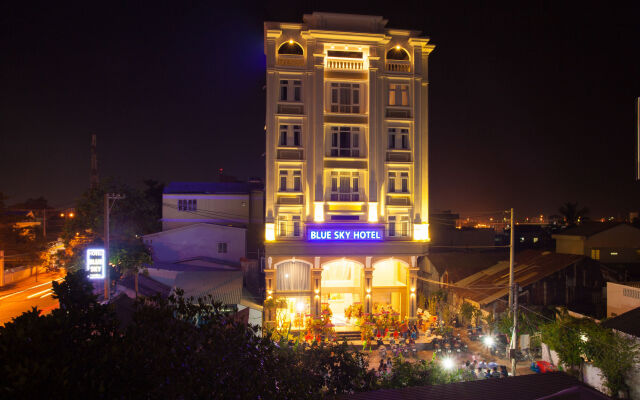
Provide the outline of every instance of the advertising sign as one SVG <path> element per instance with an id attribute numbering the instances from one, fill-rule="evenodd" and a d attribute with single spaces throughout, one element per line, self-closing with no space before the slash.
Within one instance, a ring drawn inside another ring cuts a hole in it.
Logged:
<path id="1" fill-rule="evenodd" d="M 86 268 L 88 272 L 88 279 L 105 279 L 105 253 L 104 249 L 97 248 L 99 249 L 87 249 L 86 254 Z"/>
<path id="2" fill-rule="evenodd" d="M 307 240 L 312 241 L 380 241 L 384 240 L 384 227 L 377 225 L 362 225 L 358 226 L 307 226 Z"/>

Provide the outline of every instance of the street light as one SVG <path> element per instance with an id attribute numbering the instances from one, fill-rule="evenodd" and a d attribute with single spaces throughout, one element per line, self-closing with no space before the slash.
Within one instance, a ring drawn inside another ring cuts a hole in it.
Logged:
<path id="1" fill-rule="evenodd" d="M 495 343 L 495 339 L 491 336 L 485 336 L 483 339 L 483 343 L 488 347 L 492 347 Z"/>
<path id="2" fill-rule="evenodd" d="M 447 357 L 442 360 L 442 365 L 445 370 L 449 370 L 449 371 L 453 369 L 455 365 L 454 360 L 451 358 Z"/>

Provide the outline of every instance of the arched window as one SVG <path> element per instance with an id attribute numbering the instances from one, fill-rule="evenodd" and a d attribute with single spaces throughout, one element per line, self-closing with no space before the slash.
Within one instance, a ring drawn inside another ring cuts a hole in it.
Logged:
<path id="1" fill-rule="evenodd" d="M 387 52 L 386 57 L 387 59 L 392 60 L 409 60 L 409 55 L 406 50 L 398 46 L 392 48 Z"/>
<path id="2" fill-rule="evenodd" d="M 362 269 L 362 264 L 348 260 L 338 260 L 323 265 L 322 276 L 322 287 L 359 287 Z"/>
<path id="3" fill-rule="evenodd" d="M 406 286 L 407 282 L 407 271 L 408 265 L 398 260 L 388 259 L 375 263 L 374 270 L 372 275 L 373 279 L 372 283 L 373 287 L 379 287 Z"/>
<path id="4" fill-rule="evenodd" d="M 287 42 L 285 42 L 280 46 L 278 50 L 278 54 L 304 55 L 303 54 L 303 50 L 301 46 L 297 43 L 291 40 Z"/>
<path id="5" fill-rule="evenodd" d="M 286 261 L 276 265 L 276 287 L 277 291 L 305 291 L 310 290 L 310 264 L 298 261 Z"/>

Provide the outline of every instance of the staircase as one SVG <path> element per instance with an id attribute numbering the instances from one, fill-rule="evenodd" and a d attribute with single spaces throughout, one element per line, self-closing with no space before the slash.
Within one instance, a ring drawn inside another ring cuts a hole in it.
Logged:
<path id="1" fill-rule="evenodd" d="M 339 342 L 342 342 L 345 338 L 348 342 L 349 341 L 361 340 L 361 333 L 358 331 L 343 331 L 339 332 L 336 332 L 337 337 Z"/>

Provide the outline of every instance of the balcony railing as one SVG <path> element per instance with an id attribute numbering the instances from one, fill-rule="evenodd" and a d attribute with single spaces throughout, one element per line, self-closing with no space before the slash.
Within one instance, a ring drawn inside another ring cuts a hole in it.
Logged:
<path id="1" fill-rule="evenodd" d="M 411 66 L 409 61 L 405 61 L 387 60 L 386 65 L 386 70 L 390 72 L 398 72 L 407 73 L 411 71 Z"/>
<path id="2" fill-rule="evenodd" d="M 365 65 L 364 60 L 348 59 L 326 58 L 325 65 L 325 69 L 336 70 L 348 70 L 361 71 L 365 69 Z"/>

